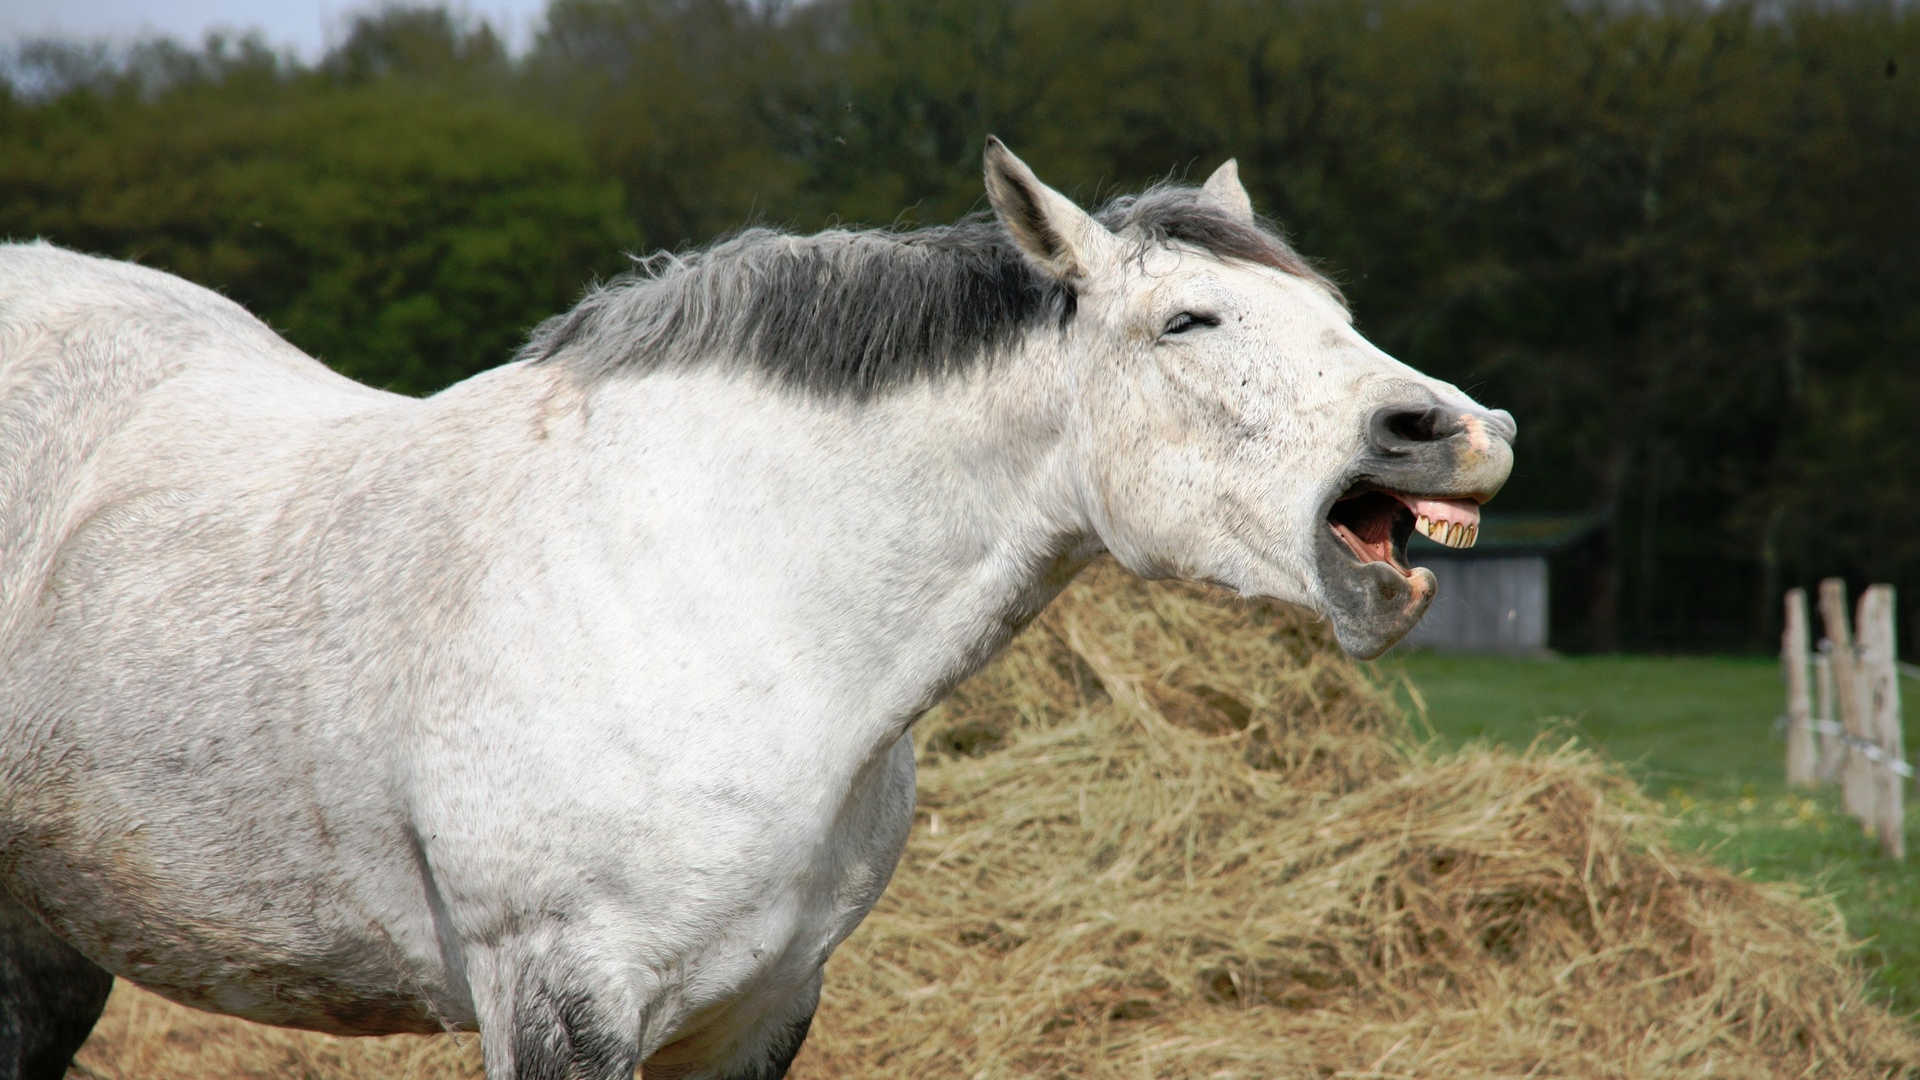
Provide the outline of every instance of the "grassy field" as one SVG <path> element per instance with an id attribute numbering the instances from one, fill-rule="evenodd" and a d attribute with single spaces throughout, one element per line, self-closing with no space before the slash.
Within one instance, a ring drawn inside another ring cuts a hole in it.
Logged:
<path id="1" fill-rule="evenodd" d="M 1778 663 L 1763 658 L 1610 656 L 1540 659 L 1511 659 L 1416 653 L 1390 657 L 1375 666 L 1389 677 L 1404 675 L 1403 696 L 1440 739 L 1455 745 L 1477 740 L 1522 747 L 1538 738 L 1576 738 L 1624 764 L 1673 817 L 1672 841 L 1760 879 L 1802 882 L 1835 898 L 1853 935 L 1865 940 L 1860 959 L 1874 970 L 1875 986 L 1895 1012 L 1911 1017 L 1920 1012 L 1920 816 L 1910 795 L 1907 827 L 1909 862 L 1889 863 L 1840 808 L 1836 788 L 1810 793 L 1789 790 L 1784 782 L 1785 743 L 1772 726 L 1784 707 Z M 1909 683 L 1903 689 L 1912 701 L 1920 689 Z"/>

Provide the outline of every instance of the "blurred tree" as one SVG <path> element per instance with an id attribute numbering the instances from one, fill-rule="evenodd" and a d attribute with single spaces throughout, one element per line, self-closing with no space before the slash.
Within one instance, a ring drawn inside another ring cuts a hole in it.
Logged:
<path id="1" fill-rule="evenodd" d="M 528 63 L 531 81 L 543 89 L 548 106 L 584 131 L 597 164 L 622 182 L 635 221 L 649 247 L 676 248 L 707 240 L 765 215 L 791 213 L 789 194 L 799 181 L 801 163 L 780 154 L 767 132 L 780 116 L 776 90 L 802 78 L 792 41 L 785 35 L 784 5 L 726 0 L 555 0 Z"/>
<path id="2" fill-rule="evenodd" d="M 1789 317 L 1773 351 L 1790 404 L 1777 435 L 1781 450 L 1773 476 L 1738 505 L 1732 522 L 1767 538 L 1777 573 L 1791 583 L 1839 572 L 1858 585 L 1874 579 L 1895 582 L 1912 631 L 1908 648 L 1920 640 L 1920 506 L 1920 437 L 1913 418 L 1920 413 L 1920 303 L 1920 202 L 1915 199 L 1920 153 L 1920 16 L 1909 4 L 1809 5 L 1793 5 L 1783 14 L 1776 74 L 1783 104 L 1777 120 L 1783 131 L 1749 180 L 1764 180 L 1774 240 L 1765 255 Z"/>
<path id="3" fill-rule="evenodd" d="M 321 69 L 344 83 L 361 84 L 388 79 L 407 79 L 439 82 L 504 82 L 511 68 L 505 49 L 489 24 L 482 22 L 470 26 L 443 7 L 390 6 L 354 16 L 346 41 L 332 50 L 322 61 Z"/>
<path id="4" fill-rule="evenodd" d="M 224 291 L 308 350 L 352 376 L 405 392 L 424 392 L 506 359 L 533 323 L 570 305 L 593 273 L 613 269 L 634 238 L 617 186 L 599 178 L 576 134 L 498 94 L 381 79 L 345 87 L 299 75 L 261 81 L 251 68 L 239 75 L 168 60 L 189 75 L 161 90 L 142 80 L 138 96 L 89 87 L 13 113 L 0 136 L 0 235 L 41 237 L 84 250 L 136 259 Z M 375 56 L 364 22 L 345 46 L 357 57 Z M 331 57 L 323 67 L 339 73 L 361 62 Z"/>
<path id="5" fill-rule="evenodd" d="M 1017 24 L 1026 6 L 1007 0 L 939 0 L 911 5 L 872 0 L 842 0 L 817 5 L 809 14 L 817 37 L 832 44 L 833 52 L 815 65 L 824 73 L 811 123 L 787 147 L 808 164 L 804 194 L 816 216 L 841 215 L 855 220 L 927 224 L 949 221 L 983 205 L 978 172 L 982 139 L 991 130 L 1031 153 L 1035 125 L 1027 113 L 1038 90 L 1036 73 L 1023 71 L 1022 43 L 1031 39 L 1029 28 Z"/>
<path id="6" fill-rule="evenodd" d="M 1352 237 L 1355 306 L 1385 347 L 1520 414 L 1524 452 L 1505 505 L 1603 511 L 1615 525 L 1614 565 L 1599 577 L 1593 645 L 1764 642 L 1783 580 L 1777 488 L 1789 438 L 1825 425 L 1792 386 L 1822 366 L 1817 298 L 1835 293 L 1823 261 L 1890 251 L 1888 229 L 1915 240 L 1910 206 L 1902 218 L 1885 194 L 1867 201 L 1873 221 L 1812 223 L 1851 200 L 1821 189 L 1837 182 L 1897 193 L 1893 156 L 1915 165 L 1912 136 L 1889 124 L 1872 131 L 1817 104 L 1836 91 L 1832 69 L 1865 66 L 1867 38 L 1896 43 L 1900 36 L 1859 11 L 1675 2 L 1655 6 L 1481 1 L 1455 5 L 1379 4 L 1346 84 L 1369 92 L 1336 101 L 1326 193 Z M 1811 38 L 1803 22 L 1831 19 L 1863 30 L 1846 44 Z M 1855 504 L 1883 496 L 1858 489 L 1829 495 Z"/>
<path id="7" fill-rule="evenodd" d="M 1398 177 L 1424 205 L 1418 218 L 1362 247 L 1413 258 L 1387 270 L 1404 293 L 1382 335 L 1405 355 L 1511 403 L 1546 438 L 1532 438 L 1513 495 L 1537 506 L 1578 500 L 1614 522 L 1616 564 L 1599 581 L 1595 645 L 1614 646 L 1624 631 L 1645 640 L 1662 636 L 1676 604 L 1690 606 L 1674 585 L 1700 582 L 1704 564 L 1738 563 L 1752 551 L 1711 525 L 1729 496 L 1766 472 L 1772 448 L 1754 439 L 1748 422 L 1778 407 L 1779 384 L 1752 354 L 1777 332 L 1777 313 L 1758 311 L 1730 275 L 1728 233 L 1752 235 L 1758 193 L 1724 173 L 1766 117 L 1765 51 L 1748 47 L 1759 26 L 1737 7 L 1671 4 L 1664 11 L 1596 6 L 1556 9 L 1502 0 L 1482 0 L 1460 18 L 1413 5 L 1384 24 L 1374 59 L 1400 73 L 1402 96 L 1389 100 L 1394 150 L 1414 149 L 1419 167 Z M 1743 592 L 1692 605 L 1697 619 L 1709 605 L 1745 606 Z M 1696 438 L 1707 430 L 1742 447 L 1744 458 Z"/>
<path id="8" fill-rule="evenodd" d="M 998 132 L 1059 186 L 1087 202 L 1237 156 L 1256 201 L 1341 279 L 1364 330 L 1393 353 L 1519 415 L 1522 453 L 1500 508 L 1599 511 L 1613 523 L 1611 559 L 1593 579 L 1592 646 L 1766 644 L 1783 586 L 1833 572 L 1897 583 L 1909 613 L 1920 609 L 1920 480 L 1915 477 L 1919 296 L 1920 18 L 1909 5 L 1821 0 L 1195 0 L 1177 11 L 1141 0 L 555 0 L 530 56 L 511 59 L 491 31 L 436 8 L 391 8 L 360 17 L 343 44 L 310 73 L 248 38 L 208 40 L 198 51 L 158 42 L 127 56 L 47 42 L 15 50 L 0 95 L 0 229 L 143 258 L 222 286 L 313 350 L 380 383 L 422 389 L 502 357 L 530 321 L 567 303 L 585 275 L 631 244 L 680 248 L 761 219 L 810 231 L 831 222 L 939 222 L 980 208 L 980 139 Z"/>

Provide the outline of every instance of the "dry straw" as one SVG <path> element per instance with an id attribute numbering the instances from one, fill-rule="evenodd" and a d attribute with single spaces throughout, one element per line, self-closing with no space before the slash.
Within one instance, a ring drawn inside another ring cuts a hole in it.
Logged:
<path id="1" fill-rule="evenodd" d="M 921 804 L 912 840 L 887 897 L 830 964 L 821 1014 L 793 1075 L 811 1080 L 833 1077 L 1920 1077 L 1916 1030 L 1866 1000 L 1833 907 L 1660 851 L 1651 808 L 1618 772 L 1573 747 L 1439 752 L 1410 740 L 1386 695 L 1315 627 L 1265 607 L 1219 601 L 1187 588 L 1145 585 L 1103 566 L 1086 575 L 999 659 L 920 723 Z M 123 991 L 81 1061 L 91 1076 L 477 1077 L 472 1038 L 338 1041 L 208 1018 Z"/>

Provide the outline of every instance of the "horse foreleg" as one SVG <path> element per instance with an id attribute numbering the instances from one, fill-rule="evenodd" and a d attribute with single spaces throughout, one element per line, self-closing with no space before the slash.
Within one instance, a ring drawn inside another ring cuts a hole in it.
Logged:
<path id="1" fill-rule="evenodd" d="M 470 960 L 487 1080 L 631 1080 L 639 1066 L 638 1011 L 626 1005 L 628 996 L 595 982 L 583 968 L 553 963 L 551 954 L 526 967 L 501 966 L 498 953 Z"/>
<path id="2" fill-rule="evenodd" d="M 631 986 L 605 971 L 597 979 L 589 963 L 563 961 L 563 949 L 526 956 L 521 967 L 499 966 L 499 952 L 469 954 L 469 966 L 488 1080 L 631 1080 L 639 1062 L 643 1007 Z M 785 1077 L 807 1034 L 819 997 L 819 974 L 811 982 L 775 1000 L 757 1000 L 752 1020 L 713 1041 L 697 1031 L 646 1061 L 642 1080 L 780 1080 Z"/>
<path id="3" fill-rule="evenodd" d="M 104 1009 L 114 977 L 52 934 L 41 921 L 0 888 L 0 1080 L 59 1080 Z"/>
<path id="4" fill-rule="evenodd" d="M 812 982 L 779 1000 L 760 1002 L 762 1010 L 723 1054 L 713 1060 L 671 1063 L 661 1060 L 648 1060 L 643 1071 L 643 1080 L 783 1080 L 806 1039 L 819 998 L 820 979 L 817 973 Z M 658 1058 L 670 1058 L 674 1049 L 669 1047 Z"/>

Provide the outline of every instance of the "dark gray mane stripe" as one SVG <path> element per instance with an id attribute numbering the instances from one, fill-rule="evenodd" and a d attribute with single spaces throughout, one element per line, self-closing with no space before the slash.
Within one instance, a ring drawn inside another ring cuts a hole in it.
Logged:
<path id="1" fill-rule="evenodd" d="M 815 396 L 861 400 L 917 379 L 957 374 L 1002 352 L 1038 324 L 1064 325 L 1076 310 L 1074 293 L 1031 266 L 991 215 L 976 215 L 954 225 L 903 232 L 834 230 L 804 237 L 755 228 L 687 256 L 657 254 L 587 295 L 572 311 L 542 323 L 519 354 L 522 359 L 568 364 L 589 379 L 625 372 L 645 373 L 669 366 L 737 362 Z M 1252 261 L 1330 285 L 1275 233 L 1227 215 L 1186 187 L 1164 186 L 1109 202 L 1097 215 L 1105 226 L 1141 245 L 1184 244 L 1230 259 Z"/>

